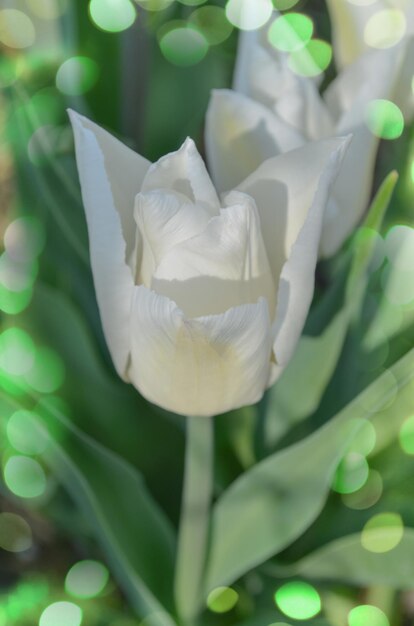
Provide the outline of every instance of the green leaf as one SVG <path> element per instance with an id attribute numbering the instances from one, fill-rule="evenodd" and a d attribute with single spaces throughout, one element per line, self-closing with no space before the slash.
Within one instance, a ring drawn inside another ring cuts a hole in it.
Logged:
<path id="1" fill-rule="evenodd" d="M 280 552 L 300 536 L 314 521 L 324 506 L 337 465 L 364 423 L 363 419 L 389 410 L 394 420 L 414 409 L 414 349 L 395 365 L 381 376 L 333 419 L 305 440 L 270 456 L 237 479 L 218 500 L 213 510 L 210 557 L 206 577 L 206 593 L 216 586 L 230 584 L 254 567 Z"/>
<path id="2" fill-rule="evenodd" d="M 114 573 L 139 616 L 146 617 L 150 626 L 174 626 L 175 622 L 169 613 L 173 607 L 172 590 L 175 541 L 172 529 L 148 491 L 139 473 L 120 457 L 99 444 L 72 425 L 58 412 L 50 401 L 44 400 L 36 408 L 41 427 L 47 431 L 49 443 L 43 457 L 83 512 L 93 532 L 105 551 Z"/>
<path id="3" fill-rule="evenodd" d="M 354 301 L 361 298 L 366 285 L 366 276 L 369 264 L 375 248 L 375 242 L 372 237 L 361 237 L 357 240 L 349 277 L 347 282 L 346 297 L 347 301 Z M 385 179 L 379 189 L 371 205 L 360 232 L 378 232 L 381 227 L 386 211 L 388 207 L 398 179 L 398 172 L 392 171 Z"/>
<path id="4" fill-rule="evenodd" d="M 387 552 L 378 553 L 367 550 L 361 543 L 361 534 L 356 534 L 341 538 L 326 545 L 289 567 L 283 572 L 286 574 L 314 579 L 342 581 L 359 586 L 383 585 L 389 587 L 401 589 L 412 589 L 414 585 L 414 561 L 412 557 L 414 553 L 414 529 L 405 527 L 403 536 L 399 544 Z"/>
<path id="5" fill-rule="evenodd" d="M 312 414 L 317 409 L 340 356 L 348 326 L 349 317 L 346 310 L 342 310 L 333 319 L 330 324 L 322 334 L 316 337 L 303 335 L 300 340 L 298 346 L 291 362 L 277 383 L 268 393 L 267 401 L 269 409 L 268 418 L 265 423 L 265 437 L 267 446 L 271 447 L 295 424 Z M 298 381 L 300 381 L 300 393 L 298 393 Z"/>

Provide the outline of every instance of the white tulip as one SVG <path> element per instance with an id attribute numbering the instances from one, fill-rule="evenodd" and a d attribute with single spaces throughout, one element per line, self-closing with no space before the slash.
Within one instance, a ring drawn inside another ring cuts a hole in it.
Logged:
<path id="1" fill-rule="evenodd" d="M 267 161 L 220 202 L 194 143 L 188 138 L 179 150 L 164 157 L 152 165 L 102 129 L 78 114 L 70 112 L 76 143 L 76 155 L 89 234 L 91 263 L 103 329 L 117 371 L 124 380 L 129 381 L 150 401 L 176 413 L 195 415 L 211 415 L 256 402 L 290 359 L 303 327 L 313 293 L 315 268 L 323 215 L 330 187 L 339 167 L 347 142 L 342 138 L 315 143 Z"/>
<path id="2" fill-rule="evenodd" d="M 326 0 L 332 22 L 333 42 L 337 67 L 342 68 L 352 63 L 368 50 L 374 48 L 391 48 L 395 47 L 401 50 L 402 57 L 400 62 L 394 68 L 397 79 L 392 99 L 401 107 L 407 120 L 411 120 L 414 114 L 414 91 L 413 87 L 414 71 L 414 0 Z"/>
<path id="3" fill-rule="evenodd" d="M 368 129 L 366 122 L 366 107 L 372 99 L 387 98 L 393 88 L 398 51 L 377 51 L 366 54 L 342 72 L 321 97 L 315 80 L 297 75 L 288 66 L 286 55 L 277 52 L 267 41 L 267 29 L 250 33 L 241 33 L 234 80 L 234 90 L 217 90 L 213 91 L 207 115 L 205 139 L 208 161 L 214 183 L 221 192 L 234 187 L 265 160 L 277 154 L 291 150 L 311 140 L 352 134 L 353 138 L 333 190 L 324 222 L 320 253 L 321 257 L 329 257 L 337 251 L 356 226 L 367 207 L 371 191 L 374 167 L 379 140 Z"/>

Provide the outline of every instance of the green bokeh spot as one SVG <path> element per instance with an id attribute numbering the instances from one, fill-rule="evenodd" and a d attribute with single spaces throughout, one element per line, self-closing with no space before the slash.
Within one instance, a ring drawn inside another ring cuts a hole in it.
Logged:
<path id="1" fill-rule="evenodd" d="M 231 34 L 233 30 L 232 24 L 228 21 L 224 10 L 221 7 L 208 6 L 197 9 L 190 16 L 189 20 L 204 36 L 210 45 L 218 45 L 227 39 Z"/>
<path id="2" fill-rule="evenodd" d="M 91 598 L 100 594 L 104 589 L 109 579 L 109 574 L 108 570 L 102 563 L 91 560 L 85 560 L 74 564 L 67 574 L 65 581 L 65 588 L 67 593 L 77 598 Z"/>
<path id="3" fill-rule="evenodd" d="M 399 434 L 399 440 L 402 450 L 406 453 L 410 455 L 414 455 L 414 415 L 407 418 L 402 425 Z"/>
<path id="4" fill-rule="evenodd" d="M 224 613 L 228 612 L 234 608 L 238 601 L 239 596 L 237 592 L 233 589 L 229 587 L 219 587 L 210 592 L 207 599 L 207 605 L 210 611 L 217 613 Z"/>
<path id="5" fill-rule="evenodd" d="M 91 0 L 89 4 L 89 13 L 92 21 L 96 26 L 102 30 L 115 33 L 123 31 L 129 28 L 134 23 L 136 16 L 136 11 L 133 3 L 129 0 Z"/>
<path id="6" fill-rule="evenodd" d="M 8 289 L 0 283 L 0 310 L 4 313 L 10 315 L 15 315 L 26 309 L 31 300 L 33 291 L 31 287 L 21 291 L 12 291 Z"/>
<path id="7" fill-rule="evenodd" d="M 77 96 L 88 92 L 97 82 L 99 74 L 99 66 L 93 59 L 83 56 L 76 56 L 66 60 L 60 67 L 56 75 L 56 85 L 59 90 L 66 95 L 73 96 Z"/>
<path id="8" fill-rule="evenodd" d="M 161 36 L 159 45 L 164 56 L 168 61 L 175 65 L 183 67 L 197 64 L 205 57 L 208 51 L 209 47 L 207 39 L 199 30 L 192 27 L 180 26 L 167 31 L 167 32 Z"/>
<path id="9" fill-rule="evenodd" d="M 298 74 L 298 75 L 312 77 L 320 74 L 327 69 L 332 59 L 332 46 L 327 42 L 316 39 L 312 39 L 303 47 L 299 50 L 292 52 L 290 55 L 288 63 L 291 70 Z"/>
<path id="10" fill-rule="evenodd" d="M 33 459 L 17 455 L 9 458 L 4 467 L 4 480 L 9 490 L 16 495 L 23 498 L 36 498 L 42 495 L 46 488 L 46 477 L 42 467 L 38 462 Z"/>
<path id="11" fill-rule="evenodd" d="M 356 452 L 350 452 L 343 458 L 336 471 L 332 487 L 337 493 L 346 494 L 352 493 L 360 489 L 367 481 L 369 474 L 369 466 L 364 456 Z"/>
<path id="12" fill-rule="evenodd" d="M 39 626 L 80 626 L 82 619 L 82 611 L 79 606 L 71 602 L 61 601 L 63 602 L 56 602 L 48 606 L 43 612 L 39 621 Z"/>
<path id="13" fill-rule="evenodd" d="M 272 46 L 282 51 L 291 52 L 299 50 L 305 46 L 311 39 L 313 32 L 313 22 L 309 17 L 303 14 L 293 12 L 278 17 L 272 24 L 268 32 L 268 39 Z"/>
<path id="14" fill-rule="evenodd" d="M 304 582 L 291 582 L 285 584 L 276 591 L 275 596 L 275 601 L 278 608 L 286 615 L 294 619 L 303 620 L 310 619 L 319 613 L 321 609 L 321 601 L 318 591 L 311 585 Z"/>
<path id="15" fill-rule="evenodd" d="M 351 610 L 348 616 L 348 626 L 390 626 L 387 616 L 377 607 L 370 605 L 360 605 Z"/>
<path id="16" fill-rule="evenodd" d="M 15 450 L 24 454 L 31 455 L 41 454 L 46 449 L 48 442 L 44 432 L 39 424 L 38 417 L 33 412 L 26 410 L 18 410 L 8 419 L 6 430 L 9 441 Z"/>
<path id="17" fill-rule="evenodd" d="M 370 102 L 367 108 L 366 115 L 366 122 L 368 127 L 374 135 L 383 139 L 391 140 L 400 137 L 404 129 L 404 120 L 402 112 L 396 104 L 388 100 L 378 99 Z"/>

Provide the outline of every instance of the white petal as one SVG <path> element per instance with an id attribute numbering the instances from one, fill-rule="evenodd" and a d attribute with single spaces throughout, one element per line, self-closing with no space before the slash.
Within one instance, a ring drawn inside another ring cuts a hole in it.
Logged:
<path id="1" fill-rule="evenodd" d="M 133 208 L 135 196 L 141 190 L 141 186 L 148 169 L 151 165 L 149 161 L 129 148 L 109 133 L 83 116 L 69 109 L 69 115 L 75 131 L 80 135 L 83 129 L 88 130 L 93 133 L 103 156 L 105 172 L 109 182 L 114 205 L 120 216 L 122 227 L 123 235 L 127 245 L 125 258 L 129 258 L 135 243 L 135 226 L 133 216 Z"/>
<path id="2" fill-rule="evenodd" d="M 276 114 L 263 105 L 241 94 L 228 90 L 214 90 L 212 94 L 207 113 L 205 139 L 206 149 L 210 170 L 217 189 L 222 192 L 232 189 L 243 180 L 265 160 L 280 153 L 293 149 L 303 144 L 304 140 L 301 134 L 287 124 Z"/>
<path id="3" fill-rule="evenodd" d="M 89 235 L 91 263 L 100 314 L 107 343 L 116 368 L 121 377 L 126 378 L 126 372 L 130 351 L 129 329 L 131 302 L 134 284 L 131 268 L 126 264 L 126 243 L 122 233 L 121 218 L 114 201 L 114 189 L 120 190 L 117 184 L 115 166 L 110 152 L 112 138 L 103 135 L 81 117 L 72 113 L 71 119 L 75 134 L 76 156 Z M 114 155 L 119 157 L 122 164 L 131 172 L 133 168 L 127 161 L 119 145 L 114 141 Z M 133 198 L 131 204 L 123 207 L 123 212 L 126 216 L 128 209 L 133 215 Z M 106 151 L 104 156 L 96 135 L 99 135 Z M 111 170 L 111 182 L 107 172 L 108 162 Z M 139 170 L 135 174 L 135 180 L 139 175 Z"/>
<path id="4" fill-rule="evenodd" d="M 188 318 L 195 318 L 204 315 L 215 315 L 239 305 L 257 302 L 260 297 L 265 297 L 273 315 L 275 296 L 275 290 L 260 230 L 260 222 L 254 202 L 243 194 L 234 192 L 228 196 L 229 207 L 222 210 L 220 216 L 212 218 L 202 233 L 172 248 L 164 257 L 155 272 L 152 287 L 156 292 L 167 296 L 176 302 Z"/>
<path id="5" fill-rule="evenodd" d="M 174 246 L 202 232 L 205 228 L 210 218 L 208 211 L 201 206 L 194 204 L 185 196 L 177 192 L 158 190 L 145 193 L 137 194 L 134 213 L 136 222 L 142 241 L 142 253 L 137 282 L 150 287 L 153 274 L 165 254 Z"/>
<path id="6" fill-rule="evenodd" d="M 220 207 L 219 199 L 209 176 L 204 163 L 198 152 L 194 143 L 189 137 L 179 150 L 163 157 L 151 166 L 143 183 L 141 191 L 145 192 L 160 189 L 165 189 L 178 192 L 184 195 L 191 201 L 202 205 L 209 209 L 212 215 L 217 214 Z"/>
<path id="7" fill-rule="evenodd" d="M 271 333 L 267 304 L 263 301 L 253 305 L 246 305 L 232 309 L 221 315 L 206 317 L 195 320 L 186 320 L 182 312 L 167 298 L 156 294 L 143 287 L 135 287 L 134 294 L 131 327 L 132 356 L 130 378 L 145 398 L 162 407 L 180 414 L 196 416 L 209 416 L 257 402 L 262 395 L 269 377 L 271 342 Z"/>
<path id="8" fill-rule="evenodd" d="M 340 69 L 356 60 L 368 47 L 364 40 L 364 32 L 366 24 L 372 15 L 374 15 L 379 9 L 386 8 L 380 6 L 375 2 L 365 5 L 357 5 L 346 0 L 327 0 L 327 4 L 331 19 L 333 34 L 333 43 L 335 60 L 338 68 Z"/>
<path id="9" fill-rule="evenodd" d="M 274 347 L 277 364 L 284 366 L 290 358 L 303 327 L 313 294 L 315 269 L 322 228 L 323 218 L 331 186 L 335 179 L 348 142 L 341 138 L 310 143 L 301 148 L 268 160 L 238 188 L 255 198 L 260 215 L 263 236 L 275 282 L 278 287 L 275 329 L 276 337 Z"/>

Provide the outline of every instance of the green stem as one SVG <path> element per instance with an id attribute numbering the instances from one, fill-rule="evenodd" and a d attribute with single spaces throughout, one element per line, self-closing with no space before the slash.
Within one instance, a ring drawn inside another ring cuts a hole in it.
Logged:
<path id="1" fill-rule="evenodd" d="M 202 582 L 204 573 L 208 543 L 209 525 L 209 515 L 212 492 L 214 447 L 213 424 L 213 418 L 187 417 L 187 436 L 182 503 L 178 542 L 175 579 L 175 596 L 178 612 L 184 626 L 194 626 L 201 604 Z"/>

